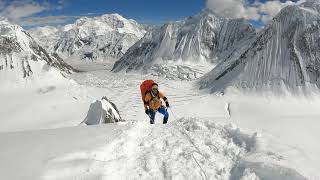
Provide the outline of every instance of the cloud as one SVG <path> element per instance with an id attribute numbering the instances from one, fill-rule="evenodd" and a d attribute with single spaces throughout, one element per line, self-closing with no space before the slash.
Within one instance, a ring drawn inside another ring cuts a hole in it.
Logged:
<path id="1" fill-rule="evenodd" d="M 278 1 L 268 1 L 265 3 L 259 3 L 258 8 L 261 15 L 260 19 L 265 23 L 269 22 L 275 15 L 279 13 L 281 9 L 289 5 L 296 5 L 301 3 L 302 1 L 296 3 L 291 1 L 287 1 L 283 3 Z"/>
<path id="2" fill-rule="evenodd" d="M 230 18 L 238 18 L 255 19 L 259 18 L 258 10 L 256 8 L 248 6 L 246 6 L 246 4 L 244 0 L 208 0 L 207 3 L 207 7 L 211 9 L 217 13 L 223 16 Z"/>
<path id="3" fill-rule="evenodd" d="M 1 12 L 0 15 L 5 17 L 9 19 L 10 20 L 16 21 L 20 19 L 20 18 L 27 17 L 40 12 L 44 11 L 46 8 L 46 7 L 36 3 L 32 2 L 30 2 L 26 3 L 22 1 L 14 1 L 9 5 L 5 7 L 4 8 Z"/>
<path id="4" fill-rule="evenodd" d="M 43 1 L 27 0 L 16 0 L 9 2 L 3 1 L 5 0 L 0 0 L 0 16 L 7 18 L 8 20 L 18 24 L 22 26 L 32 26 L 38 24 L 44 24 L 47 20 L 48 24 L 56 24 L 65 22 L 74 17 L 70 16 L 55 16 L 39 17 L 35 15 L 40 14 L 38 13 L 54 10 L 59 10 L 63 9 L 67 2 L 67 0 L 59 0 L 56 4 L 52 4 L 47 1 Z"/>
<path id="5" fill-rule="evenodd" d="M 265 2 L 257 1 L 249 3 L 248 1 L 244 0 L 207 0 L 207 7 L 211 9 L 220 15 L 225 17 L 232 18 L 243 18 L 249 20 L 260 20 L 266 23 L 272 19 L 276 14 L 280 12 L 281 9 L 289 5 L 299 4 L 304 1 L 293 2 L 291 1 L 281 2 L 280 0 L 268 1 Z"/>
<path id="6" fill-rule="evenodd" d="M 19 23 L 21 26 L 28 27 L 42 26 L 49 25 L 56 25 L 65 24 L 77 18 L 81 17 L 83 16 L 45 16 L 43 17 L 34 17 L 22 18 Z"/>

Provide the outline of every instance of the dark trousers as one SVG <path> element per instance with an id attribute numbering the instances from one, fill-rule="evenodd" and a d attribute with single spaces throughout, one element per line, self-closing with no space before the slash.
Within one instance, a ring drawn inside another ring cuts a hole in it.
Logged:
<path id="1" fill-rule="evenodd" d="M 163 122 L 163 124 L 166 124 L 168 120 L 169 116 L 169 114 L 167 110 L 164 106 L 162 106 L 157 110 L 150 110 L 149 114 L 150 120 L 150 124 L 154 124 L 155 117 L 156 113 L 157 112 L 162 113 L 160 114 L 164 115 Z"/>

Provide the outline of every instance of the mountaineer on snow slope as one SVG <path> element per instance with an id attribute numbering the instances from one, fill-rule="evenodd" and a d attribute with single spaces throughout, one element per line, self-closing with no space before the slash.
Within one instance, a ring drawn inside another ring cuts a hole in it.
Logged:
<path id="1" fill-rule="evenodd" d="M 163 122 L 164 125 L 168 122 L 169 114 L 167 110 L 169 106 L 169 104 L 168 100 L 163 93 L 158 90 L 158 84 L 156 83 L 152 80 L 147 80 L 142 83 L 140 87 L 141 91 L 142 99 L 144 103 L 145 112 L 150 118 L 150 124 L 154 124 L 154 123 L 156 112 L 158 112 L 164 115 Z M 162 101 L 161 100 L 162 98 L 166 105 L 166 107 L 162 105 Z"/>

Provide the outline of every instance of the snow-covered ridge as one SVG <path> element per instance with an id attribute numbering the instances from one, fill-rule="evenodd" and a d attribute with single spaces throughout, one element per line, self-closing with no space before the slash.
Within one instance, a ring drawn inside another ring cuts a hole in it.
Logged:
<path id="1" fill-rule="evenodd" d="M 33 39 L 24 29 L 17 25 L 10 23 L 7 19 L 2 19 L 0 22 L 0 76 L 1 84 L 5 84 L 5 82 L 19 81 L 23 81 L 24 78 L 38 78 L 39 75 L 51 71 L 56 71 L 57 76 L 61 76 L 61 72 L 69 73 L 75 70 L 72 67 L 66 64 L 58 55 L 54 54 L 50 54 L 35 42 Z"/>
<path id="2" fill-rule="evenodd" d="M 285 8 L 274 18 L 272 22 L 259 32 L 255 39 L 244 48 L 241 53 L 235 53 L 228 59 L 220 64 L 201 80 L 201 88 L 211 88 L 212 92 L 223 90 L 230 86 L 234 86 L 247 89 L 263 90 L 270 89 L 277 91 L 284 89 L 294 90 L 302 89 L 313 86 L 320 87 L 320 47 L 319 43 L 320 29 L 319 3 L 306 2 L 298 6 L 289 6 Z"/>
<path id="3" fill-rule="evenodd" d="M 130 129 L 124 130 L 124 133 L 119 133 L 123 126 L 114 127 L 110 126 L 104 134 L 103 142 L 110 138 L 115 139 L 106 146 L 99 146 L 99 149 L 73 152 L 52 158 L 47 162 L 43 176 L 46 179 L 72 179 L 79 177 L 86 179 L 98 178 L 103 179 L 167 179 L 186 179 L 249 180 L 263 179 L 302 180 L 307 179 L 308 175 L 305 175 L 299 168 L 295 169 L 295 163 L 290 162 L 290 158 L 281 153 L 289 153 L 300 155 L 301 161 L 305 158 L 299 151 L 290 149 L 286 146 L 282 146 L 280 152 L 273 152 L 269 145 L 276 146 L 270 142 L 265 142 L 260 139 L 268 139 L 260 134 L 255 133 L 249 134 L 232 125 L 224 125 L 216 124 L 211 120 L 188 119 L 183 119 L 167 124 L 170 126 L 159 126 L 151 127 L 141 123 L 137 124 Z M 92 136 L 82 137 L 86 142 Z"/>
<path id="4" fill-rule="evenodd" d="M 59 39 L 61 35 L 62 32 L 61 28 L 63 27 L 45 26 L 43 27 L 38 27 L 28 30 L 28 31 L 35 40 L 38 43 L 49 52 L 53 52 L 53 48 L 55 44 Z"/>
<path id="5" fill-rule="evenodd" d="M 146 31 L 144 27 L 131 19 L 126 19 L 118 14 L 105 14 L 105 15 L 94 17 L 83 17 L 77 20 L 74 24 L 70 24 L 56 29 L 52 27 L 39 28 L 30 30 L 31 34 L 38 37 L 36 38 L 39 42 L 43 39 L 48 39 L 49 43 L 47 47 L 49 51 L 56 52 L 64 58 L 69 58 L 70 56 L 78 59 L 93 60 L 111 60 L 120 58 L 127 50 L 132 45 L 141 38 L 142 38 Z M 46 43 L 46 40 L 41 42 Z"/>
<path id="6" fill-rule="evenodd" d="M 234 51 L 239 45 L 251 38 L 255 35 L 255 29 L 251 26 L 247 24 L 242 20 L 231 20 L 220 17 L 210 10 L 205 10 L 195 16 L 187 18 L 181 21 L 173 22 L 166 24 L 147 33 L 142 39 L 132 46 L 120 60 L 116 62 L 112 71 L 117 72 L 123 70 L 129 71 L 134 70 L 148 70 L 153 64 L 168 64 L 168 61 L 181 62 L 192 62 L 197 63 L 204 62 L 217 63 L 230 52 Z"/>

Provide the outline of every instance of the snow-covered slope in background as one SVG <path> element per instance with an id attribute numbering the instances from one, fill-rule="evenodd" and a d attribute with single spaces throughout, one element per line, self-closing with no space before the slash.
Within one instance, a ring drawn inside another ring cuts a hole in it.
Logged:
<path id="1" fill-rule="evenodd" d="M 183 20 L 166 24 L 147 33 L 142 39 L 132 46 L 120 60 L 116 62 L 112 71 L 117 72 L 123 70 L 129 71 L 134 70 L 150 70 L 157 71 L 165 69 L 170 72 L 170 68 L 166 68 L 168 64 L 186 62 L 194 64 L 208 63 L 204 66 L 212 67 L 219 62 L 231 52 L 235 51 L 239 45 L 254 37 L 255 33 L 255 29 L 251 26 L 247 24 L 242 20 L 231 20 L 220 17 L 215 14 L 210 10 L 206 10 L 193 17 L 189 17 Z M 181 67 L 186 71 L 193 74 L 198 72 L 188 70 L 188 69 Z M 208 64 L 213 63 L 212 65 Z"/>
<path id="2" fill-rule="evenodd" d="M 46 43 L 43 39 L 48 39 L 49 42 L 48 47 L 49 50 L 57 53 L 65 59 L 75 59 L 76 61 L 85 60 L 95 61 L 94 60 L 104 61 L 116 60 L 121 57 L 127 50 L 131 46 L 145 34 L 145 27 L 139 24 L 135 21 L 131 19 L 126 19 L 118 14 L 106 14 L 104 15 L 90 18 L 86 17 L 80 18 L 73 24 L 69 24 L 63 27 L 57 28 L 52 27 L 38 28 L 29 31 L 33 35 L 38 37 L 36 38 L 39 42 Z"/>
<path id="3" fill-rule="evenodd" d="M 35 40 L 38 43 L 49 52 L 54 52 L 53 49 L 55 45 L 58 41 L 63 32 L 63 27 L 45 26 L 43 27 L 38 27 L 28 30 L 28 31 L 30 34 Z"/>
<path id="4" fill-rule="evenodd" d="M 201 88 L 210 88 L 213 92 L 223 90 L 229 86 L 234 86 L 247 89 L 262 90 L 282 91 L 283 89 L 293 91 L 307 87 L 320 87 L 320 20 L 320 6 L 319 1 L 303 3 L 299 6 L 289 6 L 285 8 L 260 32 L 252 43 L 249 43 L 246 49 L 240 53 L 234 54 L 226 61 L 220 64 L 202 79 L 201 84 Z"/>
<path id="5" fill-rule="evenodd" d="M 37 44 L 28 33 L 19 26 L 11 23 L 5 19 L 0 19 L 0 24 L 0 86 L 3 87 L 7 85 L 10 86 L 14 86 L 20 83 L 24 83 L 29 80 L 31 80 L 58 81 L 58 79 L 63 79 L 62 73 L 69 73 L 74 70 L 71 66 L 67 65 L 58 55 L 54 54 L 52 55 L 47 53 L 47 51 Z"/>
<path id="6" fill-rule="evenodd" d="M 5 19 L 0 19 L 0 97 L 1 101 L 0 106 L 0 117 L 3 129 L 0 130 L 5 131 L 26 130 L 38 128 L 45 128 L 52 127 L 56 127 L 79 124 L 87 109 L 87 104 L 84 105 L 86 109 L 82 109 L 83 114 L 80 112 L 74 113 L 82 108 L 78 107 L 81 102 L 77 101 L 83 89 L 72 80 L 66 77 L 74 71 L 72 67 L 66 64 L 60 57 L 55 54 L 51 55 L 34 41 L 30 35 L 24 30 L 20 26 L 12 24 Z M 77 103 L 77 109 L 69 109 Z M 63 111 L 66 113 L 61 113 Z"/>

